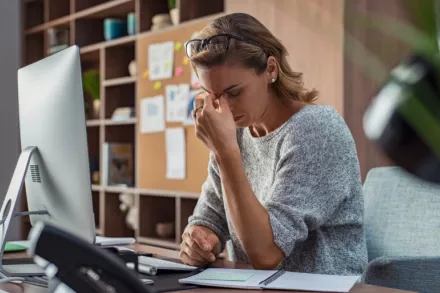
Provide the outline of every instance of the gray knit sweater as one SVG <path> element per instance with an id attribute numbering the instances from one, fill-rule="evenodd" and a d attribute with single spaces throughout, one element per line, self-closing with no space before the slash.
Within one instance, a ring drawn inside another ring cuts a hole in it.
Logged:
<path id="1" fill-rule="evenodd" d="M 236 130 L 244 169 L 256 196 L 268 212 L 275 242 L 282 250 L 286 256 L 278 268 L 291 271 L 333 274 L 361 274 L 367 263 L 367 254 L 363 223 L 363 197 L 359 166 L 355 145 L 349 129 L 340 115 L 330 106 L 311 105 L 303 108 L 279 128 L 265 136 L 258 138 L 252 137 L 247 128 Z M 231 244 L 229 252 L 233 261 L 249 263 L 249 260 L 240 242 L 229 219 L 222 193 L 220 173 L 217 165 L 211 156 L 207 179 L 202 188 L 202 193 L 194 212 L 189 221 L 189 225 L 201 225 L 211 228 L 219 237 L 224 245 L 228 239 Z"/>

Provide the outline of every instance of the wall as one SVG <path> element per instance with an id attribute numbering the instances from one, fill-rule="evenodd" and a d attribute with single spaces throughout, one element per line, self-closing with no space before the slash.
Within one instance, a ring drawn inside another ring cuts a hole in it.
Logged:
<path id="1" fill-rule="evenodd" d="M 0 35 L 1 39 L 0 44 L 0 138 L 0 200 L 2 203 L 14 170 L 19 151 L 18 112 L 17 83 L 17 70 L 20 66 L 21 53 L 20 44 L 20 1 L 15 0 L 3 1 L 0 1 Z M 9 236 L 10 239 L 18 239 L 20 235 L 18 219 L 16 220 L 11 228 Z"/>
<path id="2" fill-rule="evenodd" d="M 319 103 L 333 105 L 341 115 L 344 111 L 343 102 L 343 0 L 238 0 L 225 0 L 225 8 L 227 13 L 238 12 L 245 12 L 252 15 L 262 22 L 277 37 L 283 42 L 289 52 L 289 61 L 294 71 L 304 72 L 304 80 L 306 88 L 316 88 L 320 93 Z"/>

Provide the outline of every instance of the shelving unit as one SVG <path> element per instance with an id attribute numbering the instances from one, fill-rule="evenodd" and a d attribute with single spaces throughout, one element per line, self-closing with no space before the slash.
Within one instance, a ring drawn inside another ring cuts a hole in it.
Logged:
<path id="1" fill-rule="evenodd" d="M 142 76 L 130 76 L 128 65 L 132 60 L 136 60 L 137 68 L 141 67 L 138 58 L 142 52 L 138 52 L 139 40 L 150 35 L 159 36 L 163 33 L 183 28 L 195 22 L 206 23 L 224 10 L 224 0 L 177 0 L 181 24 L 166 28 L 161 31 L 151 32 L 152 18 L 156 14 L 168 12 L 168 0 L 23 0 L 23 67 L 48 56 L 48 30 L 52 28 L 69 28 L 69 45 L 77 44 L 80 48 L 82 71 L 93 69 L 99 71 L 101 83 L 100 94 L 100 109 L 98 117 L 93 115 L 88 111 L 86 123 L 89 152 L 91 163 L 100 171 L 103 167 L 102 145 L 106 142 L 128 142 L 134 145 L 135 179 L 139 174 L 138 157 L 139 153 L 138 144 L 139 120 L 137 115 L 126 121 L 115 121 L 111 119 L 113 111 L 119 107 L 137 107 L 138 93 L 144 82 Z M 169 248 L 178 249 L 182 232 L 199 196 L 198 192 L 178 191 L 171 189 L 141 189 L 136 180 L 134 186 L 126 187 L 104 185 L 99 182 L 92 182 L 92 194 L 97 234 L 105 236 L 135 236 L 138 242 Z M 104 18 L 127 18 L 127 14 L 132 12 L 136 14 L 136 34 L 108 41 L 104 41 Z M 127 226 L 125 213 L 121 212 L 119 196 L 122 193 L 134 195 L 136 206 L 139 210 L 138 229 L 134 231 Z M 162 239 L 157 235 L 155 225 L 164 221 L 173 221 L 175 225 L 174 234 L 166 239 Z M 30 228 L 29 221 L 22 221 L 22 235 L 25 239 Z M 94 99 L 84 92 L 85 104 L 91 109 Z M 26 202 L 22 208 L 26 211 Z"/>

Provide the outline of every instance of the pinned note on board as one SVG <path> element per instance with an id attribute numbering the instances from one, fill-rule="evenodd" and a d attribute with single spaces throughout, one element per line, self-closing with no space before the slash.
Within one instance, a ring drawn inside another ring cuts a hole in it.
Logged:
<path id="1" fill-rule="evenodd" d="M 185 56 L 183 59 L 183 63 L 184 65 L 188 65 L 189 64 L 189 60 L 188 57 Z"/>
<path id="2" fill-rule="evenodd" d="M 190 84 L 180 84 L 178 85 L 168 85 L 165 87 L 166 97 L 166 112 L 167 110 L 166 118 L 168 122 L 184 122 L 186 117 L 188 100 L 190 96 Z"/>
<path id="3" fill-rule="evenodd" d="M 182 43 L 180 42 L 176 42 L 174 46 L 175 51 L 179 51 L 182 47 Z"/>
<path id="4" fill-rule="evenodd" d="M 181 76 L 183 73 L 183 71 L 182 67 L 178 67 L 176 68 L 175 69 L 175 76 Z"/>
<path id="5" fill-rule="evenodd" d="M 148 62 L 149 80 L 158 80 L 171 78 L 173 73 L 174 51 L 174 42 L 170 41 L 171 42 L 167 42 L 152 44 L 148 47 Z"/>
<path id="6" fill-rule="evenodd" d="M 161 95 L 153 97 L 145 98 L 141 99 L 141 124 L 140 122 L 141 133 L 148 133 L 161 132 L 165 130 L 164 96 Z"/>
<path id="7" fill-rule="evenodd" d="M 166 179 L 185 179 L 186 175 L 186 155 L 185 134 L 185 130 L 181 127 L 176 128 L 169 128 L 165 130 L 166 159 Z"/>
<path id="8" fill-rule="evenodd" d="M 155 83 L 154 81 L 153 88 L 154 90 L 158 90 L 162 88 L 162 83 L 160 81 L 156 81 Z"/>

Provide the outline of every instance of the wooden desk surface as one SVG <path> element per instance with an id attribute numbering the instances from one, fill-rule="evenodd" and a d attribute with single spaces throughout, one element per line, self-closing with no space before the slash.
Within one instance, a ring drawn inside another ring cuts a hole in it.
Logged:
<path id="1" fill-rule="evenodd" d="M 24 284 L 5 284 L 0 286 L 1 289 L 11 293 L 47 293 L 47 289 L 35 286 Z M 144 245 L 137 244 L 130 247 L 139 252 L 152 253 L 164 257 L 178 259 L 180 254 L 176 251 L 160 248 Z M 412 292 L 362 284 L 356 284 L 349 293 L 410 293 Z M 199 288 L 178 292 L 193 293 L 224 293 L 227 291 L 230 293 L 262 292 L 263 291 L 241 290 L 236 290 L 216 288 Z M 238 268 L 246 268 L 249 266 L 242 264 L 238 264 L 224 260 L 217 260 L 214 265 L 215 267 Z M 7 253 L 4 258 L 16 258 L 25 257 L 25 253 Z M 266 290 L 270 293 L 286 293 L 287 291 Z M 293 291 L 296 293 L 314 293 L 312 292 L 305 292 Z"/>

